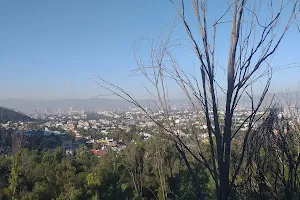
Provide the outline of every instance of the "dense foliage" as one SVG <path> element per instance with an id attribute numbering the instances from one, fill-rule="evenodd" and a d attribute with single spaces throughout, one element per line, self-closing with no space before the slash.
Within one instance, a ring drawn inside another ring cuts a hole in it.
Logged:
<path id="1" fill-rule="evenodd" d="M 112 151 L 100 158 L 96 157 L 84 147 L 80 148 L 75 156 L 67 156 L 61 149 L 57 149 L 54 153 L 49 151 L 45 152 L 29 151 L 28 149 L 21 149 L 13 155 L 9 156 L 1 156 L 0 161 L 0 199 L 167 199 L 196 199 L 195 193 L 191 183 L 191 178 L 186 168 L 172 143 L 165 140 L 161 140 L 153 137 L 147 141 L 138 141 L 129 145 L 125 151 L 117 153 Z M 195 164 L 193 168 L 199 172 L 199 179 L 205 190 L 207 198 L 212 198 L 212 191 L 210 187 L 210 180 L 208 174 L 203 167 Z"/>

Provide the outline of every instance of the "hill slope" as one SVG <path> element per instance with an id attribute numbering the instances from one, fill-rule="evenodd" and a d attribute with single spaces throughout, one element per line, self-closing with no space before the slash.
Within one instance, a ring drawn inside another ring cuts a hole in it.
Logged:
<path id="1" fill-rule="evenodd" d="M 0 107 L 0 123 L 4 123 L 8 121 L 30 121 L 33 120 L 29 117 L 19 112 L 14 111 L 14 110 L 2 107 Z"/>

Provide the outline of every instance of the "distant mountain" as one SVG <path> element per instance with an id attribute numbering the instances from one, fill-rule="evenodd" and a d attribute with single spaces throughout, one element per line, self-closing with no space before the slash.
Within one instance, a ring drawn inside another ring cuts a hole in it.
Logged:
<path id="1" fill-rule="evenodd" d="M 14 110 L 2 107 L 0 107 L 0 123 L 6 123 L 8 121 L 16 121 L 14 122 L 21 121 L 30 121 L 33 120 L 29 117 L 19 112 L 14 111 Z"/>
<path id="2" fill-rule="evenodd" d="M 125 101 L 116 99 L 93 98 L 89 99 L 70 99 L 48 100 L 31 100 L 33 101 L 18 99 L 0 100 L 0 106 L 3 106 L 12 108 L 16 110 L 20 110 L 22 112 L 28 113 L 37 110 L 44 111 L 46 110 L 51 111 L 59 109 L 65 110 L 69 110 L 71 106 L 72 110 L 85 110 L 85 111 L 89 110 L 106 109 L 110 110 L 111 109 L 122 109 L 127 108 L 131 105 Z"/>
<path id="3" fill-rule="evenodd" d="M 71 106 L 73 110 L 95 111 L 96 110 L 108 110 L 121 109 L 125 110 L 136 106 L 124 100 L 120 99 L 93 98 L 89 99 L 70 99 L 48 100 L 32 100 L 32 101 L 20 99 L 16 99 L 0 100 L 0 106 L 12 108 L 19 111 L 26 113 L 32 112 L 36 110 L 44 111 L 46 110 L 51 111 L 60 109 L 65 110 L 69 110 Z M 296 92 L 289 92 L 288 94 L 284 93 L 277 93 L 275 97 L 274 101 L 281 103 L 284 103 L 287 96 L 293 102 L 300 102 L 300 94 Z M 171 106 L 176 106 L 177 108 L 186 107 L 189 105 L 188 101 L 184 99 L 178 100 L 170 100 Z M 145 99 L 143 100 L 139 100 L 140 104 L 145 107 L 150 107 L 153 109 L 157 108 L 154 102 L 150 100 Z M 245 94 L 240 100 L 240 105 L 246 107 L 251 106 L 251 102 L 249 98 Z M 224 94 L 222 97 L 218 98 L 219 106 L 224 107 L 226 100 Z M 267 103 L 271 101 L 273 94 L 270 93 L 266 95 L 265 102 Z M 259 96 L 254 96 L 254 102 L 255 104 L 259 101 Z"/>
<path id="4" fill-rule="evenodd" d="M 71 106 L 73 110 L 81 110 L 88 111 L 103 110 L 126 109 L 135 107 L 134 105 L 124 100 L 120 99 L 93 98 L 88 99 L 70 99 L 48 100 L 40 100 L 38 101 L 34 100 L 30 101 L 28 100 L 16 99 L 0 100 L 0 106 L 9 107 L 20 111 L 25 113 L 29 113 L 38 109 L 38 110 L 43 111 L 47 110 L 51 111 L 60 109 L 65 110 L 69 110 Z M 180 107 L 188 105 L 186 100 L 175 100 L 170 102 L 172 103 L 170 104 Z M 140 100 L 141 105 L 154 108 L 155 104 L 150 100 Z"/>

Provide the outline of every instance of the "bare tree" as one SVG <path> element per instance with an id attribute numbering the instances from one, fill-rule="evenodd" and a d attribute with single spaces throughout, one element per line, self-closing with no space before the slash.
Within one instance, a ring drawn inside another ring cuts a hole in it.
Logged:
<path id="1" fill-rule="evenodd" d="M 267 111 L 258 115 L 268 91 L 272 75 L 272 70 L 277 71 L 271 65 L 271 59 L 289 29 L 293 24 L 299 11 L 299 0 L 277 1 L 267 0 L 261 1 L 233 0 L 214 23 L 209 23 L 209 0 L 193 0 L 189 2 L 182 0 L 169 0 L 174 6 L 188 36 L 189 45 L 171 40 L 171 34 L 174 29 L 173 25 L 170 30 L 170 34 L 161 34 L 157 39 L 145 38 L 141 41 L 147 42 L 150 48 L 148 60 L 146 62 L 139 54 L 141 46 L 139 41 L 135 46 L 134 51 L 138 66 L 138 70 L 149 82 L 153 89 L 145 87 L 155 106 L 162 111 L 163 119 L 158 121 L 149 110 L 145 109 L 131 94 L 119 87 L 99 77 L 95 82 L 100 86 L 140 108 L 152 120 L 162 129 L 169 139 L 175 142 L 178 150 L 191 174 L 196 192 L 199 199 L 204 199 L 205 195 L 190 164 L 187 155 L 192 156 L 194 160 L 204 165 L 208 170 L 214 181 L 216 190 L 216 199 L 229 199 L 244 160 L 245 152 L 247 148 L 249 136 L 255 125 Z M 200 136 L 195 134 L 194 139 L 199 147 L 189 145 L 178 133 L 178 129 L 171 116 L 171 106 L 169 101 L 168 82 L 174 81 L 188 100 L 191 107 L 198 115 L 200 121 L 206 123 L 209 145 L 207 150 L 202 150 Z M 217 80 L 217 72 L 223 69 L 216 60 L 216 53 L 218 49 L 217 37 L 221 34 L 226 34 L 230 38 L 227 63 L 225 84 Z M 199 70 L 199 75 L 193 75 L 188 71 L 184 70 L 174 56 L 173 51 L 181 47 L 186 47 L 194 52 L 197 61 L 195 65 Z M 234 125 L 234 113 L 244 97 L 248 98 L 251 104 L 251 110 L 239 126 Z M 237 161 L 235 165 L 231 165 L 232 144 L 237 136 L 242 137 Z M 257 81 L 266 78 L 266 82 L 258 99 L 254 99 L 257 93 L 253 92 L 253 86 Z M 224 114 L 220 114 L 222 110 L 219 100 L 220 92 L 226 96 Z M 189 22 L 191 10 L 193 11 L 197 24 L 196 28 Z M 218 32 L 218 27 L 229 25 L 229 33 Z M 264 15 L 260 15 L 262 6 L 264 10 Z M 247 127 L 246 131 L 241 132 L 242 127 Z M 209 151 L 209 156 L 204 152 Z"/>
<path id="2" fill-rule="evenodd" d="M 299 135 L 299 124 L 290 118 L 286 118 L 279 115 L 278 108 L 273 108 L 264 122 L 251 136 L 247 150 L 247 163 L 245 169 L 245 178 L 244 182 L 248 192 L 253 194 L 252 196 L 257 198 L 288 199 L 298 199 L 300 194 L 299 187 L 299 175 L 300 159 L 299 144 L 300 140 Z"/>

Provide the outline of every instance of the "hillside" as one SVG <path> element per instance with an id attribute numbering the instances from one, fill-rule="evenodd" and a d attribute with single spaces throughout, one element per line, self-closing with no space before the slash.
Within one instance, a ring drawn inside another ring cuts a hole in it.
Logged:
<path id="1" fill-rule="evenodd" d="M 4 123 L 8 121 L 30 121 L 33 120 L 29 117 L 19 112 L 14 111 L 14 110 L 2 107 L 0 107 L 0 123 Z"/>

